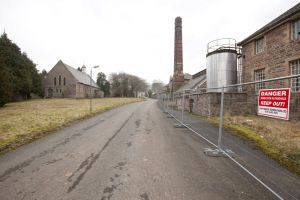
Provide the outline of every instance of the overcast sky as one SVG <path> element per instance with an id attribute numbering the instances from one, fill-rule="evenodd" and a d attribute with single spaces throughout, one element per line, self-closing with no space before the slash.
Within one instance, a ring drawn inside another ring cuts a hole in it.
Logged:
<path id="1" fill-rule="evenodd" d="M 293 6 L 297 4 L 299 0 L 174 0 L 66 0 L 0 0 L 0 28 L 1 32 L 5 31 L 10 39 L 18 45 L 36 63 L 39 70 L 45 69 L 49 71 L 60 59 L 67 64 L 76 68 L 85 64 L 88 69 L 92 66 L 99 65 L 93 72 L 95 74 L 101 71 L 108 75 L 112 72 L 124 72 L 136 75 L 145 79 L 150 83 L 158 79 L 167 83 L 173 71 L 174 51 L 174 21 L 176 16 L 181 16 L 183 25 L 183 51 L 184 73 L 193 74 L 205 68 L 206 58 L 206 46 L 209 41 L 220 38 L 229 37 L 240 41 L 254 32 Z"/>

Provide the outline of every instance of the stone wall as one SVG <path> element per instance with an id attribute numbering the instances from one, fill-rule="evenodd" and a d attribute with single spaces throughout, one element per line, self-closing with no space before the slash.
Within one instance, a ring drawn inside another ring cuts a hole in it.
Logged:
<path id="1" fill-rule="evenodd" d="M 193 98 L 194 102 L 193 108 L 193 112 L 200 115 L 209 116 L 215 116 L 220 114 L 221 93 L 202 93 L 204 94 L 200 94 L 192 95 L 191 98 Z M 247 100 L 247 94 L 245 93 L 225 93 L 224 96 L 224 114 L 227 113 L 227 114 L 236 115 L 241 115 L 250 114 L 251 112 L 251 105 Z"/>
<path id="2" fill-rule="evenodd" d="M 255 94 L 250 95 L 246 93 L 224 93 L 224 114 L 235 115 L 257 115 L 257 100 L 258 96 Z M 190 99 L 193 99 L 194 103 L 193 104 L 193 113 L 203 116 L 220 116 L 220 111 L 221 93 L 203 93 L 201 94 L 196 94 L 189 96 L 185 97 L 185 110 L 188 111 L 190 110 L 189 103 Z M 290 101 L 290 120 L 300 120 L 300 93 L 292 93 Z M 178 109 L 181 109 L 181 104 L 182 98 L 178 98 L 175 101 Z"/>
<path id="3" fill-rule="evenodd" d="M 88 86 L 90 85 L 86 85 L 81 83 L 77 83 L 76 88 L 76 98 L 81 98 L 98 97 L 104 97 L 104 95 L 103 91 L 99 90 L 100 89 L 93 87 Z"/>

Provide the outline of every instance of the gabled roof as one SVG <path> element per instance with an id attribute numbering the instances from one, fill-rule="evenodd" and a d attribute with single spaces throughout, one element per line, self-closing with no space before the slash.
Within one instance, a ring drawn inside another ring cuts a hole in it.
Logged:
<path id="1" fill-rule="evenodd" d="M 299 3 L 293 7 L 285 12 L 281 15 L 270 22 L 266 25 L 264 26 L 260 29 L 255 32 L 245 39 L 238 43 L 236 44 L 239 46 L 243 46 L 243 45 L 248 43 L 249 42 L 257 36 L 258 36 L 266 31 L 267 31 L 274 28 L 282 22 L 283 22 L 290 17 L 295 14 L 300 12 L 300 3 Z"/>
<path id="2" fill-rule="evenodd" d="M 206 69 L 205 69 L 203 70 L 202 70 L 198 72 L 197 73 L 192 75 L 192 77 L 193 79 L 206 74 Z"/>
<path id="3" fill-rule="evenodd" d="M 184 73 L 184 80 L 188 80 L 192 79 L 192 75 L 188 74 L 189 73 Z"/>
<path id="4" fill-rule="evenodd" d="M 204 70 L 198 73 L 201 75 L 196 76 L 196 77 L 189 80 L 186 84 L 179 88 L 176 92 L 180 92 L 186 90 L 192 89 L 196 89 L 199 85 L 200 86 L 206 82 L 206 70 Z"/>
<path id="5" fill-rule="evenodd" d="M 74 68 L 64 63 L 60 60 L 59 62 L 61 62 L 66 68 L 74 77 L 77 81 L 86 85 L 91 85 L 91 86 L 99 88 L 99 86 L 95 83 L 93 79 L 92 80 L 92 85 L 91 83 L 91 79 L 89 75 Z"/>

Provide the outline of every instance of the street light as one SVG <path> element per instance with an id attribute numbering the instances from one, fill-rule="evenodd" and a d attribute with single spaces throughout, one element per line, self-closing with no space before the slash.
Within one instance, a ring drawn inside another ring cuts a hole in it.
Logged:
<path id="1" fill-rule="evenodd" d="M 92 69 L 94 68 L 98 68 L 99 66 L 98 65 L 93 67 L 92 67 L 90 71 L 90 113 L 92 113 Z"/>

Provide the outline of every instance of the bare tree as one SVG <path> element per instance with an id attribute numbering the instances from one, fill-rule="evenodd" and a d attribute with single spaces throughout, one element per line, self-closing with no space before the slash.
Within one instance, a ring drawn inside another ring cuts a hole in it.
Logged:
<path id="1" fill-rule="evenodd" d="M 146 92 L 148 88 L 146 81 L 134 75 L 132 75 L 124 73 L 112 73 L 111 75 L 110 73 L 111 90 L 112 96 L 119 97 L 137 97 L 139 92 Z"/>

